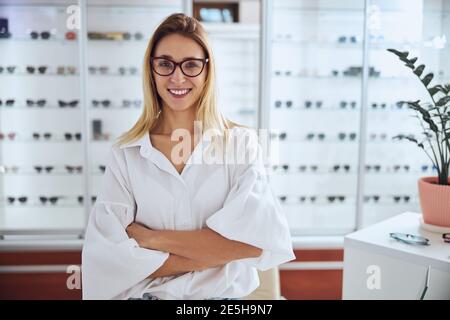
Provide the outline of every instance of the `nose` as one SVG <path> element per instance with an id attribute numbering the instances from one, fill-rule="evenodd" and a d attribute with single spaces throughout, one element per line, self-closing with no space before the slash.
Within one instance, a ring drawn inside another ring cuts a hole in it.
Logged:
<path id="1" fill-rule="evenodd" d="M 175 70 L 173 74 L 171 75 L 170 80 L 173 82 L 177 83 L 181 83 L 185 81 L 185 76 L 182 72 L 181 70 L 181 66 L 179 65 L 175 67 Z"/>

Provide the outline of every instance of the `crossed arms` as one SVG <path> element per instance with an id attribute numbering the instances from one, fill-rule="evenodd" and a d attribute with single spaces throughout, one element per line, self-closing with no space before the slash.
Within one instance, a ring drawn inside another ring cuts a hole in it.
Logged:
<path id="1" fill-rule="evenodd" d="M 231 261 L 240 259 L 256 257 L 262 255 L 262 249 L 237 241 L 231 240 L 208 228 L 198 230 L 188 231 L 152 230 L 138 223 L 132 223 L 126 229 L 128 236 L 135 239 L 141 247 L 170 253 L 169 257 L 159 269 L 149 275 L 149 278 L 154 278 L 175 275 L 193 271 L 198 271 L 223 265 Z"/>

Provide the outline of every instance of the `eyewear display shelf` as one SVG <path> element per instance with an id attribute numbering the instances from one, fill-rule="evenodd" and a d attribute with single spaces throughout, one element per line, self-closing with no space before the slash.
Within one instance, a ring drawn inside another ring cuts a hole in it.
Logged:
<path id="1" fill-rule="evenodd" d="M 3 30 L 0 45 L 2 56 L 0 68 L 0 237 L 5 240 L 38 239 L 48 244 L 56 238 L 61 242 L 72 239 L 82 239 L 88 216 L 95 201 L 105 169 L 107 152 L 113 141 L 136 121 L 142 110 L 142 63 L 147 43 L 156 26 L 167 16 L 176 12 L 190 13 L 192 9 L 190 1 L 163 1 L 151 0 L 127 2 L 83 1 L 75 3 L 84 19 L 79 20 L 81 29 L 69 29 L 68 24 L 74 3 L 67 1 L 0 1 L 0 16 Z M 204 23 L 215 52 L 219 98 L 218 103 L 224 114 L 239 123 L 257 127 L 258 100 L 258 86 L 259 26 L 239 23 L 227 24 Z"/>
<path id="2" fill-rule="evenodd" d="M 307 1 L 264 1 L 264 32 L 263 61 L 266 65 L 263 76 L 263 109 L 262 126 L 272 129 L 272 151 L 279 151 L 279 159 L 272 164 L 272 184 L 287 215 L 293 235 L 343 235 L 406 211 L 420 211 L 417 189 L 418 177 L 436 175 L 436 170 L 421 149 L 408 142 L 394 139 L 399 133 L 421 137 L 422 129 L 414 114 L 401 100 L 430 100 L 419 79 L 392 54 L 385 49 L 392 48 L 409 52 L 427 66 L 427 72 L 435 72 L 434 84 L 450 82 L 450 50 L 446 40 L 450 32 L 449 1 Z"/>

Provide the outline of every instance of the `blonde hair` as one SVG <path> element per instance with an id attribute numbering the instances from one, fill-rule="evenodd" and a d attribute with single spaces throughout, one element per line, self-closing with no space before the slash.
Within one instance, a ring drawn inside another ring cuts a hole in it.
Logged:
<path id="1" fill-rule="evenodd" d="M 206 66 L 207 74 L 205 84 L 197 102 L 196 119 L 202 123 L 203 130 L 207 130 L 212 129 L 218 131 L 226 138 L 226 131 L 238 124 L 224 118 L 218 109 L 217 104 L 217 100 L 215 74 L 215 63 L 208 37 L 206 32 L 201 24 L 194 18 L 185 15 L 181 13 L 176 13 L 169 16 L 158 26 L 148 44 L 145 54 L 143 65 L 143 93 L 144 107 L 141 115 L 133 127 L 118 138 L 118 144 L 120 145 L 135 141 L 151 131 L 157 124 L 159 113 L 161 112 L 162 102 L 157 92 L 155 81 L 150 64 L 150 59 L 159 41 L 166 36 L 173 34 L 178 34 L 196 41 L 203 49 L 205 55 L 209 60 Z"/>

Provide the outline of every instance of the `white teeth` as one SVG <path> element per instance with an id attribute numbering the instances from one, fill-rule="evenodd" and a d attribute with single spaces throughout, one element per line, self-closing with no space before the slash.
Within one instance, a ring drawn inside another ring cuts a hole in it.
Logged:
<path id="1" fill-rule="evenodd" d="M 180 90 L 173 90 L 169 89 L 170 92 L 176 95 L 183 95 L 190 91 L 190 89 Z"/>

